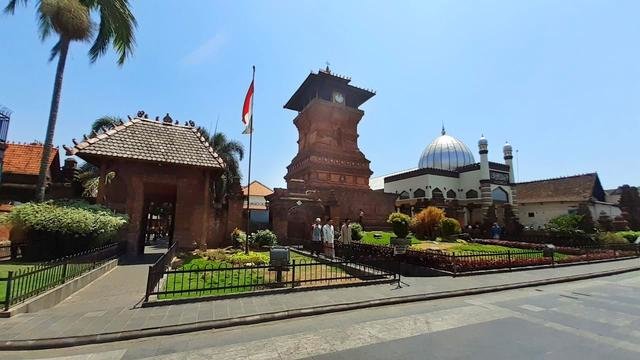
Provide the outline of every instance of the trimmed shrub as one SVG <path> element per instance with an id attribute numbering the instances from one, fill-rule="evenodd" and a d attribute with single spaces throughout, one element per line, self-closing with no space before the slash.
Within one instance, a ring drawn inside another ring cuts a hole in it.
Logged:
<path id="1" fill-rule="evenodd" d="M 245 232 L 237 228 L 236 228 L 232 231 L 231 236 L 231 238 L 234 245 L 235 246 L 240 247 L 244 247 L 247 236 Z M 253 244 L 249 243 L 250 247 Z"/>
<path id="2" fill-rule="evenodd" d="M 358 241 L 362 239 L 364 235 L 363 234 L 363 227 L 358 223 L 350 223 L 349 226 L 351 230 L 352 240 Z"/>
<path id="3" fill-rule="evenodd" d="M 409 225 L 411 221 L 410 217 L 402 213 L 398 212 L 394 212 L 389 215 L 387 222 L 392 225 L 393 231 L 398 238 L 406 238 L 409 233 Z"/>
<path id="4" fill-rule="evenodd" d="M 607 232 L 603 233 L 598 234 L 598 238 L 597 239 L 599 244 L 604 245 L 628 245 L 629 241 L 621 235 L 617 233 Z"/>
<path id="5" fill-rule="evenodd" d="M 116 241 L 120 230 L 127 224 L 128 220 L 126 215 L 117 214 L 109 209 L 99 205 L 91 205 L 83 201 L 48 201 L 41 203 L 26 203 L 14 207 L 11 212 L 3 216 L 2 221 L 10 225 L 19 233 L 24 234 L 25 246 L 22 250 L 24 259 L 29 261 L 51 259 L 79 252 Z"/>
<path id="6" fill-rule="evenodd" d="M 446 236 L 445 237 L 461 233 L 461 228 L 460 224 L 456 219 L 450 218 L 443 218 L 440 222 L 440 228 L 442 236 Z"/>
<path id="7" fill-rule="evenodd" d="M 623 231 L 615 233 L 623 237 L 628 241 L 631 243 L 634 243 L 640 236 L 640 231 Z"/>
<path id="8" fill-rule="evenodd" d="M 270 230 L 259 230 L 256 232 L 251 234 L 251 240 L 252 244 L 258 247 L 268 246 L 272 246 L 277 245 L 277 236 Z"/>
<path id="9" fill-rule="evenodd" d="M 236 252 L 228 257 L 226 260 L 233 264 L 240 264 L 242 265 L 247 264 L 251 264 L 260 265 L 269 263 L 269 255 L 265 253 L 249 252 L 249 254 L 245 254 L 244 252 Z"/>
<path id="10" fill-rule="evenodd" d="M 429 206 L 415 215 L 411 221 L 411 229 L 417 238 L 422 239 L 428 238 L 433 239 L 436 237 L 439 224 L 445 217 L 443 210 L 433 206 Z"/>

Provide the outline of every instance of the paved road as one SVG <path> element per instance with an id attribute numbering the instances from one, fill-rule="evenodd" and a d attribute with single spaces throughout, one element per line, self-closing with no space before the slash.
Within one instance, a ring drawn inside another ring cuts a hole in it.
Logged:
<path id="1" fill-rule="evenodd" d="M 1 359 L 41 358 L 88 359 L 302 359 L 588 359 L 640 359 L 640 271 L 615 276 L 577 282 L 452 299 L 376 308 L 227 329 L 75 348 L 26 352 L 0 353 Z"/>

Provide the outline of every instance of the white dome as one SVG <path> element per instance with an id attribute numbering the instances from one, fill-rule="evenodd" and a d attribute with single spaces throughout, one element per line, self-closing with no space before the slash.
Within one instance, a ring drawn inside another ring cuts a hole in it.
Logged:
<path id="1" fill-rule="evenodd" d="M 475 163 L 474 155 L 465 144 L 459 140 L 447 134 L 443 127 L 442 135 L 436 138 L 431 144 L 426 147 L 421 156 L 419 163 L 419 168 L 434 168 L 446 170 L 454 170 L 463 166 Z"/>

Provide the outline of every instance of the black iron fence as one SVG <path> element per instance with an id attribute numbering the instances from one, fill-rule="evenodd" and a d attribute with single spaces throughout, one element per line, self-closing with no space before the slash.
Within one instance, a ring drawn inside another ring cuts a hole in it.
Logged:
<path id="1" fill-rule="evenodd" d="M 162 266 L 149 268 L 149 280 L 145 301 L 148 302 L 150 297 L 155 296 L 157 300 L 161 300 L 203 296 L 214 297 L 236 293 L 297 288 L 314 288 L 328 286 L 355 285 L 369 283 L 391 283 L 399 281 L 399 276 L 393 272 L 366 265 L 344 260 L 332 260 L 300 259 L 291 261 L 289 265 L 285 267 L 276 268 L 269 265 L 255 265 L 249 266 L 222 264 L 217 266 L 193 267 L 169 270 Z"/>
<path id="2" fill-rule="evenodd" d="M 553 254 L 547 253 L 542 249 L 518 249 L 503 251 L 471 251 L 453 252 L 437 250 L 417 250 L 409 249 L 402 254 L 394 255 L 393 247 L 389 246 L 354 243 L 349 245 L 338 244 L 339 253 L 349 253 L 359 262 L 382 264 L 387 263 L 401 263 L 435 269 L 457 274 L 469 272 L 506 269 L 510 270 L 515 268 L 524 267 L 556 266 L 558 264 L 563 264 L 617 259 L 635 257 L 640 257 L 640 247 L 634 244 L 599 247 L 594 246 L 574 248 L 559 248 Z"/>
<path id="3" fill-rule="evenodd" d="M 146 289 L 145 302 L 148 302 L 150 296 L 155 288 L 158 287 L 160 282 L 163 278 L 165 273 L 170 267 L 172 261 L 176 254 L 177 246 L 177 242 L 174 242 L 169 248 L 167 252 L 162 255 L 153 265 L 149 266 L 148 272 L 148 276 Z"/>
<path id="4" fill-rule="evenodd" d="M 0 304 L 6 312 L 12 306 L 55 287 L 98 267 L 107 261 L 116 258 L 125 251 L 124 243 L 116 243 L 103 246 L 80 253 L 43 263 L 33 264 L 21 264 L 15 265 L 19 269 L 8 272 L 6 277 L 0 279 L 0 299 Z"/>

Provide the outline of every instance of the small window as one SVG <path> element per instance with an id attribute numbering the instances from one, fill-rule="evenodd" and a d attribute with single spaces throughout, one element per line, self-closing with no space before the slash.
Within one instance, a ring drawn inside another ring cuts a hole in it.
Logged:
<path id="1" fill-rule="evenodd" d="M 424 198 L 426 195 L 425 191 L 422 189 L 417 189 L 414 193 L 414 198 Z"/>
<path id="2" fill-rule="evenodd" d="M 478 192 L 474 190 L 470 190 L 466 192 L 466 198 L 469 199 L 474 199 L 478 198 Z"/>
<path id="3" fill-rule="evenodd" d="M 456 194 L 455 191 L 452 190 L 448 190 L 446 194 L 447 196 L 447 198 L 454 199 L 456 198 Z"/>
<path id="4" fill-rule="evenodd" d="M 399 199 L 404 200 L 404 199 L 408 199 L 410 198 L 410 194 L 406 191 L 402 191 L 399 196 Z"/>
<path id="5" fill-rule="evenodd" d="M 534 212 L 529 212 L 528 215 L 529 219 L 530 218 L 536 217 L 535 216 Z"/>
<path id="6" fill-rule="evenodd" d="M 443 199 L 444 197 L 442 191 L 438 188 L 436 188 L 432 190 L 432 198 L 435 199 Z"/>

